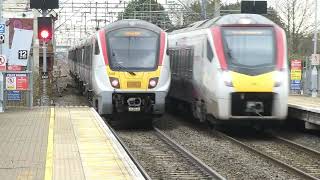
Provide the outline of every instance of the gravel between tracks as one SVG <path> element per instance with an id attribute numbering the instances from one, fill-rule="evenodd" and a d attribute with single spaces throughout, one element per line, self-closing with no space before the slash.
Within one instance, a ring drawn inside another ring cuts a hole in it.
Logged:
<path id="1" fill-rule="evenodd" d="M 66 76 L 67 77 L 62 77 L 58 80 L 60 84 L 63 89 L 62 96 L 60 97 L 56 90 L 56 88 L 53 88 L 53 98 L 52 96 L 55 105 L 58 106 L 90 106 L 90 104 L 85 96 L 81 95 L 79 91 L 76 87 L 75 80 L 70 77 L 67 63 L 63 61 L 59 61 L 58 63 L 61 67 L 61 72 L 62 76 Z"/>
<path id="2" fill-rule="evenodd" d="M 320 136 L 318 132 L 318 135 L 313 134 L 309 134 L 306 132 L 297 132 L 287 131 L 283 131 L 281 132 L 277 132 L 276 134 L 280 136 L 304 146 L 312 149 L 318 151 L 320 151 Z"/>
<path id="3" fill-rule="evenodd" d="M 293 146 L 290 144 L 283 143 L 283 142 L 277 139 L 269 139 L 261 140 L 261 138 L 257 139 L 253 138 L 253 140 L 247 140 L 249 139 L 241 140 L 241 141 L 251 146 L 260 151 L 268 154 L 275 158 L 292 166 L 301 169 L 305 172 L 309 173 L 315 177 L 319 178 L 320 177 L 319 173 L 320 161 L 318 156 L 314 156 L 314 154 L 310 154 L 301 149 L 297 149 Z"/>
<path id="4" fill-rule="evenodd" d="M 204 175 L 197 169 L 195 171 L 195 167 L 191 167 L 189 162 L 184 158 L 179 155 L 155 135 L 154 131 L 140 130 L 120 130 L 122 131 L 117 131 L 117 133 L 121 139 L 122 139 L 133 155 L 136 158 L 152 179 L 209 179 Z M 186 173 L 189 174 L 191 175 L 186 175 Z"/>
<path id="5" fill-rule="evenodd" d="M 282 168 L 267 160 L 227 140 L 223 139 L 209 131 L 205 126 L 194 123 L 180 121 L 179 119 L 171 115 L 165 115 L 162 119 L 161 128 L 165 133 L 178 142 L 203 161 L 209 166 L 228 179 L 244 179 L 248 180 L 253 179 L 301 179 L 291 172 L 287 172 L 287 170 Z"/>

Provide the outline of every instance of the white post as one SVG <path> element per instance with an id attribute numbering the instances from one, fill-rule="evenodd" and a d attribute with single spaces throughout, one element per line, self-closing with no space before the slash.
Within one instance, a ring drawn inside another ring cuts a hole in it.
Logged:
<path id="1" fill-rule="evenodd" d="M 33 9 L 34 21 L 34 25 L 33 23 L 34 29 L 34 33 L 33 50 L 33 65 L 32 70 L 34 74 L 40 75 L 41 69 L 40 71 L 39 64 L 39 55 L 40 43 L 37 37 L 38 37 L 38 33 L 37 31 L 38 27 L 37 18 L 39 14 L 38 15 L 38 11 L 34 10 Z"/>
<path id="2" fill-rule="evenodd" d="M 207 18 L 206 15 L 207 17 L 206 10 L 207 4 L 206 0 L 201 0 L 201 20 L 205 20 Z"/>
<path id="3" fill-rule="evenodd" d="M 3 75 L 0 71 L 0 112 L 3 112 L 4 111 L 3 107 L 4 95 L 4 89 L 3 84 L 4 86 L 3 78 L 4 80 Z M 3 0 L 0 0 L 0 23 L 4 22 L 3 21 L 2 13 L 3 5 Z M 0 56 L 2 53 L 2 44 L 0 44 Z"/>
<path id="4" fill-rule="evenodd" d="M 215 3 L 215 8 L 214 17 L 219 17 L 220 15 L 220 0 L 216 0 Z"/>
<path id="5" fill-rule="evenodd" d="M 317 75 L 318 77 L 317 67 L 313 64 L 311 76 L 311 83 L 312 93 L 312 97 L 317 97 Z M 316 56 L 317 52 L 317 39 L 318 41 L 317 34 L 317 28 L 318 30 L 317 25 L 318 22 L 317 17 L 317 0 L 315 0 L 315 23 L 314 40 L 314 56 Z"/>
<path id="6" fill-rule="evenodd" d="M 47 78 L 48 77 L 47 66 L 47 45 L 45 41 L 43 41 L 43 71 L 42 76 L 47 76 L 47 77 L 43 77 L 43 89 L 41 101 L 42 101 L 42 106 L 48 106 L 49 104 L 49 99 L 47 91 L 47 81 L 48 83 Z M 41 10 L 43 11 L 42 14 L 43 17 L 46 17 L 47 13 L 47 11 L 45 10 Z"/>

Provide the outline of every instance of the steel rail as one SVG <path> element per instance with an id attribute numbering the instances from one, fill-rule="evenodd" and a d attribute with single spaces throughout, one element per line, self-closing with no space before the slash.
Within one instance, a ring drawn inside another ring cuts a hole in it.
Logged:
<path id="1" fill-rule="evenodd" d="M 221 137 L 229 140 L 236 143 L 244 148 L 249 150 L 254 153 L 259 154 L 260 156 L 273 161 L 275 162 L 284 168 L 285 168 L 291 171 L 295 172 L 301 176 L 302 176 L 306 179 L 316 180 L 320 180 L 319 179 L 313 176 L 308 174 L 301 170 L 290 165 L 286 163 L 276 159 L 268 155 L 267 154 L 260 151 L 241 141 L 231 137 L 219 131 L 213 130 L 212 131 Z"/>
<path id="2" fill-rule="evenodd" d="M 295 147 L 300 149 L 303 150 L 308 151 L 311 155 L 311 153 L 316 156 L 320 157 L 320 152 L 310 148 L 297 143 L 288 139 L 275 135 L 271 134 L 272 136 L 273 137 L 291 146 L 295 146 Z"/>
<path id="3" fill-rule="evenodd" d="M 164 133 L 162 131 L 155 127 L 153 127 L 156 132 L 156 135 L 169 145 L 183 154 L 190 160 L 195 164 L 202 169 L 207 173 L 214 179 L 219 180 L 225 180 L 225 178 L 218 173 L 203 162 L 191 153 L 186 149 L 180 145 L 175 141 L 169 137 Z"/>
<path id="4" fill-rule="evenodd" d="M 152 180 L 152 179 L 141 165 L 131 153 L 128 148 L 125 144 L 116 133 L 112 127 L 107 123 L 106 119 L 102 117 L 102 118 L 105 122 L 105 123 L 111 131 L 115 137 L 124 149 L 133 162 L 137 167 L 141 173 L 143 177 L 147 180 Z"/>

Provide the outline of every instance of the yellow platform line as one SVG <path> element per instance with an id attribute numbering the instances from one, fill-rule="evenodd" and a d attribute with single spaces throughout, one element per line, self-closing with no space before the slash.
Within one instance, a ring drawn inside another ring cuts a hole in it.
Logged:
<path id="1" fill-rule="evenodd" d="M 54 128 L 55 112 L 54 108 L 51 108 L 50 113 L 50 119 L 49 126 L 48 137 L 47 152 L 46 157 L 45 172 L 45 176 L 44 180 L 52 180 L 53 176 L 53 141 L 54 140 L 53 133 Z"/>

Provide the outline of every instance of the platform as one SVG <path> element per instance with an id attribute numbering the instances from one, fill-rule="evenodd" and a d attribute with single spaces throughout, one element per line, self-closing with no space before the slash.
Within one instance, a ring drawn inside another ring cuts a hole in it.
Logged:
<path id="1" fill-rule="evenodd" d="M 94 109 L 87 107 L 57 107 L 53 108 L 47 107 L 38 107 L 31 110 L 13 110 L 0 114 L 0 179 L 3 180 L 96 180 L 113 179 L 145 179 L 115 137 Z"/>
<path id="2" fill-rule="evenodd" d="M 316 97 L 317 98 L 295 95 L 297 96 L 289 96 L 288 102 L 289 110 L 288 114 L 290 118 L 294 118 L 303 120 L 307 123 L 305 123 L 305 127 L 308 129 L 319 129 L 320 123 L 320 98 Z"/>

